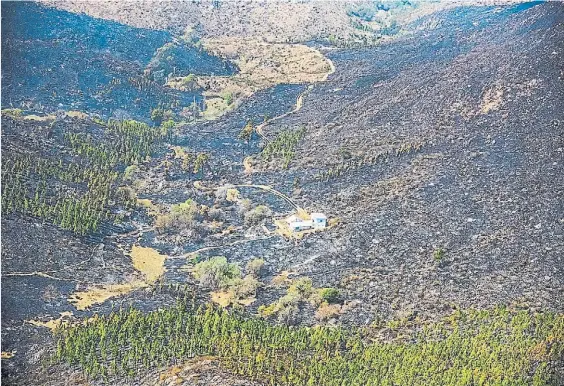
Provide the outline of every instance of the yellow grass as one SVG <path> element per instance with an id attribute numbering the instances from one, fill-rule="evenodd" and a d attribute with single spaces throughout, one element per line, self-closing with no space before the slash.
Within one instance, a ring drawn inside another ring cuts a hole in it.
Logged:
<path id="1" fill-rule="evenodd" d="M 151 200 L 147 199 L 139 199 L 138 197 L 137 202 L 137 204 L 146 208 L 150 208 L 154 207 L 154 205 Z"/>
<path id="2" fill-rule="evenodd" d="M 216 119 L 234 107 L 235 103 L 228 105 L 224 99 L 220 97 L 210 97 L 205 99 L 205 108 L 202 114 L 203 117 L 208 120 L 212 120 Z"/>
<path id="3" fill-rule="evenodd" d="M 228 306 L 232 303 L 233 299 L 233 293 L 230 291 L 215 291 L 210 293 L 211 297 L 211 300 L 215 303 L 223 307 L 227 307 Z"/>
<path id="4" fill-rule="evenodd" d="M 14 350 L 15 351 L 8 352 L 2 351 L 1 354 L 1 359 L 7 359 L 11 358 L 15 355 L 16 351 Z"/>
<path id="5" fill-rule="evenodd" d="M 70 312 L 66 311 L 67 312 L 61 312 L 59 318 L 46 321 L 34 320 L 26 321 L 29 323 L 35 326 L 45 327 L 51 329 L 49 330 L 54 330 L 58 327 L 62 325 L 66 324 L 69 322 L 66 320 L 62 320 L 65 318 L 74 315 Z"/>
<path id="6" fill-rule="evenodd" d="M 497 86 L 486 91 L 483 98 L 482 104 L 480 109 L 483 114 L 487 114 L 491 111 L 499 110 L 503 102 L 503 89 Z"/>
<path id="7" fill-rule="evenodd" d="M 84 119 L 88 118 L 88 116 L 87 114 L 80 111 L 76 111 L 73 110 L 66 112 L 66 115 L 70 117 L 74 117 L 82 119 Z"/>
<path id="8" fill-rule="evenodd" d="M 288 277 L 293 274 L 294 274 L 294 272 L 288 271 L 282 271 L 281 273 L 276 276 L 271 280 L 271 284 L 277 286 L 283 286 L 288 285 L 293 281 Z"/>
<path id="9" fill-rule="evenodd" d="M 134 268 L 143 273 L 148 283 L 154 282 L 165 273 L 164 263 L 166 256 L 160 254 L 159 252 L 152 248 L 146 247 L 142 247 L 134 245 L 130 253 Z"/>
<path id="10" fill-rule="evenodd" d="M 148 209 L 147 213 L 152 216 L 155 216 L 159 214 L 159 211 L 157 206 L 153 204 L 151 200 L 149 199 L 141 199 L 137 198 L 137 204 L 140 206 Z"/>
<path id="11" fill-rule="evenodd" d="M 248 306 L 252 304 L 252 303 L 256 301 L 256 298 L 254 297 L 248 297 L 250 298 L 242 299 L 238 299 L 237 302 L 242 305 L 244 306 Z"/>
<path id="12" fill-rule="evenodd" d="M 138 289 L 147 287 L 164 274 L 165 270 L 164 263 L 166 256 L 162 255 L 152 248 L 138 246 L 134 245 L 129 253 L 131 257 L 133 266 L 136 270 L 143 274 L 145 281 L 135 280 L 128 283 L 118 284 L 104 284 L 91 286 L 83 291 L 76 292 L 69 297 L 68 301 L 73 304 L 79 310 L 85 310 L 93 305 L 103 303 L 108 299 L 124 295 Z M 53 321 L 49 322 L 49 326 L 41 322 L 33 323 L 33 321 L 29 323 L 37 325 L 43 325 L 51 328 Z"/>
<path id="13" fill-rule="evenodd" d="M 230 188 L 232 189 L 227 189 L 226 200 L 230 202 L 235 202 L 239 200 L 239 197 L 240 195 L 238 190 L 234 188 Z"/>
<path id="14" fill-rule="evenodd" d="M 211 300 L 222 307 L 227 307 L 233 303 L 237 303 L 244 306 L 248 306 L 252 304 L 256 299 L 255 297 L 251 297 L 243 299 L 236 299 L 235 295 L 234 295 L 233 291 L 215 291 L 210 293 Z"/>
<path id="15" fill-rule="evenodd" d="M 70 303 L 74 304 L 77 310 L 84 310 L 96 304 L 100 304 L 111 298 L 124 295 L 134 290 L 147 287 L 147 283 L 140 281 L 135 281 L 127 284 L 114 284 L 95 286 L 90 287 L 86 290 L 77 292 L 71 295 L 69 299 L 68 299 Z"/>
<path id="16" fill-rule="evenodd" d="M 23 116 L 24 121 L 25 120 L 40 121 L 48 121 L 55 120 L 56 118 L 54 115 L 40 116 L 33 114 L 28 115 Z"/>

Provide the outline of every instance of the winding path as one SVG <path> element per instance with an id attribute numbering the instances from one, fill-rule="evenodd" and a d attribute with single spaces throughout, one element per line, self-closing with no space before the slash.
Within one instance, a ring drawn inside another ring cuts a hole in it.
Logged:
<path id="1" fill-rule="evenodd" d="M 298 95 L 294 108 L 292 110 L 267 120 L 255 127 L 256 132 L 267 144 L 271 141 L 264 135 L 264 128 L 273 122 L 282 119 L 299 111 L 302 109 L 304 97 L 313 89 L 315 84 L 310 84 L 305 90 Z M 244 158 L 243 163 L 245 173 L 248 174 L 253 173 L 251 161 L 253 155 Z M 324 76 L 321 82 L 326 81 L 329 76 L 335 72 L 335 67 L 333 63 L 329 58 L 324 58 L 329 62 L 330 70 Z"/>

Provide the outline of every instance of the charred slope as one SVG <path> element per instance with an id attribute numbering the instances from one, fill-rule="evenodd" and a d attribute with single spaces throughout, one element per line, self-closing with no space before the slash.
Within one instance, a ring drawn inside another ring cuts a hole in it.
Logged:
<path id="1" fill-rule="evenodd" d="M 527 9 L 465 8 L 433 16 L 439 27 L 375 49 L 331 53 L 337 72 L 308 95 L 301 111 L 281 122 L 278 129 L 308 124 L 307 134 L 281 188 L 291 190 L 290 176 L 298 176 L 302 181 L 301 194 L 303 205 L 340 217 L 343 223 L 339 228 L 313 238 L 286 253 L 286 261 L 309 261 L 299 269 L 326 285 L 343 285 L 349 289 L 348 297 L 362 299 L 363 313 L 357 310 L 348 317 L 365 322 L 394 310 L 414 310 L 434 315 L 454 303 L 469 306 L 489 306 L 500 303 L 522 302 L 531 306 L 562 310 L 564 275 L 561 252 L 564 248 L 563 213 L 563 101 L 562 72 L 564 7 L 559 3 L 547 3 Z"/>
<path id="2" fill-rule="evenodd" d="M 231 182 L 238 179 L 271 184 L 288 194 L 294 186 L 295 199 L 305 208 L 319 210 L 342 220 L 339 226 L 294 243 L 275 237 L 254 243 L 232 245 L 201 254 L 201 258 L 220 253 L 241 264 L 253 257 L 264 257 L 272 275 L 286 269 L 313 279 L 315 287 L 339 287 L 347 304 L 337 318 L 345 324 L 358 325 L 393 318 L 419 322 L 414 314 L 434 319 L 451 311 L 453 306 L 484 307 L 509 303 L 531 310 L 562 310 L 563 267 L 562 178 L 562 51 L 564 10 L 561 4 L 544 4 L 528 8 L 464 8 L 434 16 L 426 23 L 437 27 L 420 31 L 397 42 L 370 49 L 333 51 L 329 54 L 338 72 L 306 94 L 303 109 L 266 128 L 270 138 L 283 128 L 308 128 L 288 171 L 265 168 L 261 173 L 236 176 L 242 156 L 257 148 L 234 139 L 248 117 L 258 119 L 265 114 L 288 110 L 286 102 L 301 90 L 295 85 L 255 96 L 240 109 L 211 124 L 197 125 L 186 145 L 209 151 L 226 165 L 213 178 Z M 3 263 L 4 272 L 59 271 L 58 280 L 31 276 L 3 276 L 3 343 L 7 349 L 17 348 L 18 354 L 3 370 L 21 384 L 32 384 L 40 353 L 51 335 L 22 322 L 26 319 L 73 310 L 66 298 L 77 286 L 71 279 L 113 282 L 118 277 L 135 274 L 124 255 L 112 245 L 100 246 L 28 217 L 12 216 L 4 218 Z M 53 126 L 46 122 L 28 122 L 22 117 L 11 119 L 3 130 L 3 150 L 15 151 L 11 143 L 44 155 L 48 143 L 33 138 L 65 126 L 96 137 L 95 123 L 67 118 Z M 136 308 L 155 309 L 167 303 L 160 298 L 154 299 L 143 293 L 132 293 Z M 266 289 L 251 309 L 283 296 L 282 289 Z M 301 324 L 315 324 L 314 309 L 306 303 L 300 311 Z M 60 383 L 59 368 L 50 368 L 50 379 L 36 384 Z M 259 110 L 266 95 L 273 109 Z M 386 330 L 389 336 L 404 334 L 401 330 Z M 45 258 L 36 263 L 36 253 L 45 253 Z M 206 377 L 216 371 L 205 368 Z M 90 310 L 76 316 L 91 316 Z M 75 372 L 65 367 L 65 375 Z"/>
<path id="3" fill-rule="evenodd" d="M 115 118 L 130 117 L 147 121 L 153 108 L 160 107 L 178 112 L 182 107 L 190 105 L 194 99 L 201 100 L 201 91 L 181 92 L 163 86 L 165 76 L 175 71 L 177 76 L 185 76 L 191 73 L 229 75 L 236 69 L 234 65 L 211 55 L 189 42 L 174 40 L 172 35 L 166 32 L 130 27 L 114 22 L 71 13 L 47 7 L 31 2 L 3 2 L 2 7 L 2 74 L 3 85 L 2 92 L 3 108 L 11 107 L 37 111 L 78 110 Z"/>

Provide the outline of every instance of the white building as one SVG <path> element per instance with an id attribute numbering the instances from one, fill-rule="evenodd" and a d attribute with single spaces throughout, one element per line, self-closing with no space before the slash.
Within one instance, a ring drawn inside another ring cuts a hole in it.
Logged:
<path id="1" fill-rule="evenodd" d="M 313 228 L 320 229 L 324 229 L 327 225 L 327 217 L 322 213 L 312 213 L 311 216 L 311 220 L 313 224 Z"/>
<path id="2" fill-rule="evenodd" d="M 327 218 L 324 214 L 320 213 L 311 213 L 311 220 L 304 220 L 295 215 L 290 216 L 286 220 L 288 224 L 290 229 L 294 232 L 304 231 L 311 229 L 324 229 L 327 225 Z"/>

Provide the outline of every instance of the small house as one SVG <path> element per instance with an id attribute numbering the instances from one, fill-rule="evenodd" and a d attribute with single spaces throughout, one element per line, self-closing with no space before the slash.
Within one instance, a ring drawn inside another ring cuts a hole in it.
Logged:
<path id="1" fill-rule="evenodd" d="M 312 213 L 311 216 L 311 220 L 313 228 L 320 229 L 324 229 L 327 225 L 327 217 L 322 213 Z"/>
<path id="2" fill-rule="evenodd" d="M 296 232 L 308 230 L 313 228 L 313 222 L 310 220 L 305 220 L 297 219 L 297 220 L 290 222 L 289 225 L 290 229 L 294 232 Z"/>
<path id="3" fill-rule="evenodd" d="M 294 232 L 299 232 L 308 230 L 313 229 L 322 229 L 326 228 L 327 224 L 327 217 L 322 213 L 312 213 L 309 220 L 305 220 L 296 215 L 289 216 L 286 220 L 291 231 Z"/>

